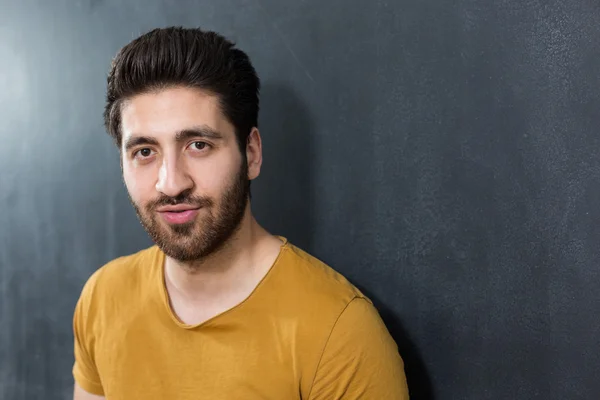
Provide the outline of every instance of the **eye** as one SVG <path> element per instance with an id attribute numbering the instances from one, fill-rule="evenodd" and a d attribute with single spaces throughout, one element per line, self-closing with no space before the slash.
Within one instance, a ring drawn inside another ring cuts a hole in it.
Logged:
<path id="1" fill-rule="evenodd" d="M 201 151 L 205 149 L 209 146 L 208 143 L 200 141 L 196 141 L 191 144 L 192 149 Z"/>
<path id="2" fill-rule="evenodd" d="M 140 156 L 142 158 L 147 158 L 151 156 L 152 154 L 152 150 L 149 148 L 143 148 L 138 150 L 134 153 L 134 157 Z"/>

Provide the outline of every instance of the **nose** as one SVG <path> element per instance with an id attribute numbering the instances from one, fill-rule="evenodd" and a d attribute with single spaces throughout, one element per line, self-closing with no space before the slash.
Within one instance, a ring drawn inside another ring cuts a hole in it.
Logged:
<path id="1" fill-rule="evenodd" d="M 187 172 L 186 167 L 177 157 L 164 157 L 162 161 L 156 186 L 156 190 L 170 197 L 175 197 L 181 193 L 192 188 L 193 188 L 193 181 Z"/>

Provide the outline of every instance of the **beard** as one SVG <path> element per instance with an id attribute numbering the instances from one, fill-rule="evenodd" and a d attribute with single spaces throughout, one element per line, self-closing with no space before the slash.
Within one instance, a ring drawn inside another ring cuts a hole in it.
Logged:
<path id="1" fill-rule="evenodd" d="M 239 228 L 244 215 L 249 196 L 249 185 L 247 161 L 242 160 L 242 166 L 236 175 L 226 188 L 218 203 L 210 197 L 194 196 L 191 189 L 184 191 L 175 197 L 171 197 L 163 195 L 141 207 L 130 198 L 139 220 L 150 237 L 159 248 L 169 257 L 182 262 L 202 261 L 212 254 L 222 249 Z M 187 223 L 171 225 L 159 220 L 157 207 L 184 204 L 200 208 L 195 218 Z"/>

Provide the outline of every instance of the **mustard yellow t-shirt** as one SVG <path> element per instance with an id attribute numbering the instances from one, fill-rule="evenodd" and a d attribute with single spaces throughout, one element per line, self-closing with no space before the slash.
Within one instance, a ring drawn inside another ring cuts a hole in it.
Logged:
<path id="1" fill-rule="evenodd" d="M 116 259 L 96 271 L 84 286 L 74 314 L 75 360 L 72 374 L 83 389 L 111 400 L 175 400 L 222 399 L 323 400 L 344 399 L 404 400 L 409 398 L 403 364 L 396 345 L 369 299 L 337 272 L 300 249 L 285 241 L 272 268 L 246 300 L 229 310 L 199 325 L 191 326 L 181 323 L 171 310 L 163 278 L 164 254 L 155 246 L 132 255 Z"/>

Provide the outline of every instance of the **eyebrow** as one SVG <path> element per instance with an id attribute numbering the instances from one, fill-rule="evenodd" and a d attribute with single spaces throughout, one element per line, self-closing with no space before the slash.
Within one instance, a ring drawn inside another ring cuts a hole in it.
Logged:
<path id="1" fill-rule="evenodd" d="M 217 131 L 205 125 L 201 125 L 185 129 L 180 131 L 175 134 L 175 141 L 179 143 L 195 138 L 205 138 L 215 140 L 223 140 L 223 135 Z M 125 141 L 125 150 L 129 151 L 133 148 L 142 145 L 151 145 L 158 146 L 158 141 L 154 138 L 147 136 L 134 134 Z"/>
<path id="2" fill-rule="evenodd" d="M 181 131 L 176 133 L 175 138 L 176 142 L 181 142 L 198 137 L 216 140 L 220 140 L 223 139 L 223 135 L 217 131 L 205 125 L 201 125 L 203 126 L 198 126 L 187 129 Z"/>

